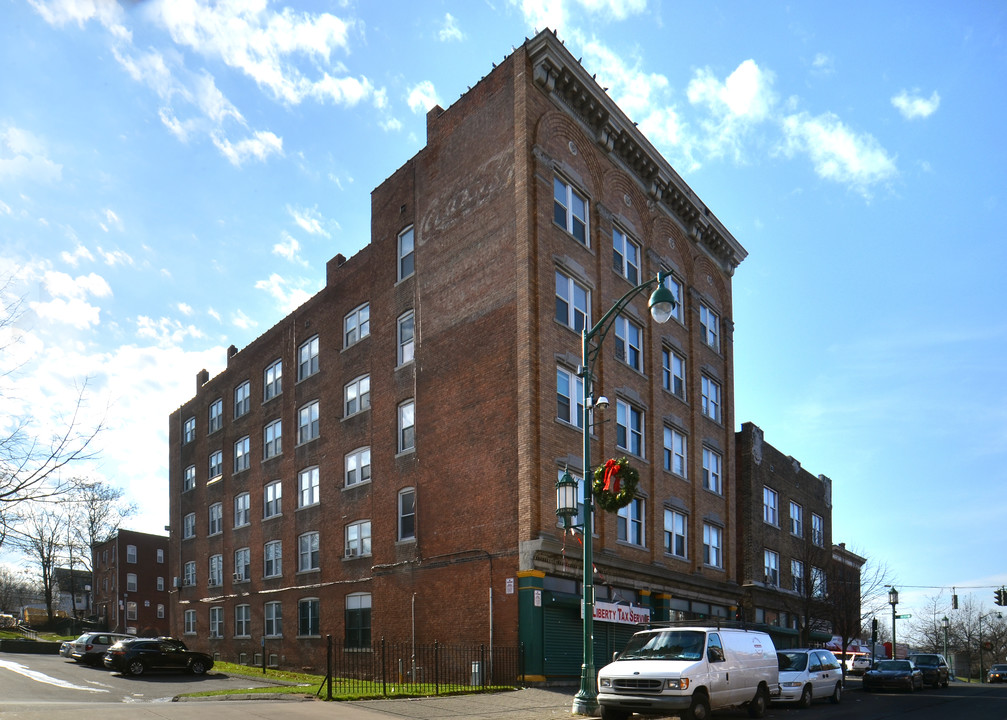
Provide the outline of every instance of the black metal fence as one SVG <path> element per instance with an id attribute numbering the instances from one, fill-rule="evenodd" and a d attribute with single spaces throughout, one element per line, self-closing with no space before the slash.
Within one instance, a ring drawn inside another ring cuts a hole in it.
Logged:
<path id="1" fill-rule="evenodd" d="M 442 645 L 436 642 L 432 645 L 387 642 L 383 639 L 369 648 L 350 648 L 334 647 L 330 636 L 328 646 L 328 674 L 318 693 L 331 697 L 343 695 L 380 697 L 447 694 L 499 687 L 513 687 L 522 684 L 524 675 L 524 646 L 504 647 Z"/>

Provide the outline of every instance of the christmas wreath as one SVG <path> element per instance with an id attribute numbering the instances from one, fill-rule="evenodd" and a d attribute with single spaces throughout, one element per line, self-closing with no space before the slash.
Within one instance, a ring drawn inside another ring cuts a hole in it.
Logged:
<path id="1" fill-rule="evenodd" d="M 630 465 L 626 456 L 617 460 L 609 458 L 604 465 L 599 466 L 595 469 L 592 487 L 596 504 L 602 509 L 609 512 L 616 512 L 630 503 L 635 496 L 639 478 L 639 472 Z"/>

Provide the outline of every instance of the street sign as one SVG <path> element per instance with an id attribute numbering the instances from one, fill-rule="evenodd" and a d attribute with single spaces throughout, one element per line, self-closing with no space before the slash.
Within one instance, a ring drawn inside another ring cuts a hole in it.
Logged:
<path id="1" fill-rule="evenodd" d="M 908 619 L 912 617 L 912 615 L 910 614 L 902 614 L 894 616 L 897 619 Z"/>

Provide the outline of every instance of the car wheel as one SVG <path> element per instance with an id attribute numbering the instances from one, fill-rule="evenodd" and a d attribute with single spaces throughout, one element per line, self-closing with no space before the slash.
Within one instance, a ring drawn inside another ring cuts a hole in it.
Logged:
<path id="1" fill-rule="evenodd" d="M 693 695 L 688 715 L 691 720 L 709 720 L 710 714 L 710 706 L 709 699 L 705 693 L 697 693 Z"/>
<path id="2" fill-rule="evenodd" d="M 837 682 L 834 689 L 829 701 L 833 704 L 840 704 L 842 697 L 842 689 L 841 682 Z"/>
<path id="3" fill-rule="evenodd" d="M 753 718 L 762 718 L 765 714 L 768 703 L 768 698 L 766 689 L 759 687 L 754 698 L 748 703 L 748 715 Z"/>
<path id="4" fill-rule="evenodd" d="M 810 707 L 812 703 L 812 687 L 809 685 L 804 687 L 802 694 L 798 702 L 798 707 L 805 709 Z"/>
<path id="5" fill-rule="evenodd" d="M 206 666 L 204 661 L 200 659 L 196 659 L 191 662 L 189 666 L 189 670 L 192 674 L 197 675 L 203 675 L 206 671 Z"/>
<path id="6" fill-rule="evenodd" d="M 142 675 L 145 671 L 145 667 L 143 663 L 139 659 L 134 659 L 129 662 L 127 668 L 128 674 L 136 676 Z"/>

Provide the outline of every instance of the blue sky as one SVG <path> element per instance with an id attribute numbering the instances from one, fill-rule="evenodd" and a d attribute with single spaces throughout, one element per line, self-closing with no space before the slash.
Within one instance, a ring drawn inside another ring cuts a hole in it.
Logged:
<path id="1" fill-rule="evenodd" d="M 834 482 L 834 540 L 888 565 L 906 610 L 952 585 L 989 605 L 992 587 L 1007 582 L 998 536 L 1007 513 L 1007 422 L 1004 212 L 1007 207 L 1007 146 L 1002 133 L 1007 86 L 1007 5 L 1001 2 L 672 2 L 665 0 L 270 2 L 0 0 L 0 275 L 14 278 L 5 291 L 26 298 L 26 311 L 0 370 L 20 365 L 19 373 L 0 377 L 7 418 L 30 412 L 42 437 L 59 422 L 85 378 L 90 417 L 107 414 L 101 459 L 85 472 L 123 486 L 142 508 L 132 527 L 158 532 L 167 521 L 167 415 L 194 394 L 197 370 L 222 371 L 228 344 L 243 347 L 324 285 L 324 262 L 339 252 L 349 257 L 369 241 L 370 191 L 424 145 L 426 111 L 434 102 L 447 107 L 536 30 L 551 26 L 750 253 L 734 275 L 736 420 L 759 424 L 768 442 Z"/>

